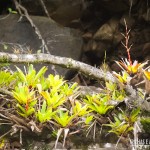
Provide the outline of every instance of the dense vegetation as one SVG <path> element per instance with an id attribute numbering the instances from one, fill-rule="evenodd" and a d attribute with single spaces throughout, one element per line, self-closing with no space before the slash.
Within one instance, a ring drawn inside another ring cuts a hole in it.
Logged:
<path id="1" fill-rule="evenodd" d="M 57 144 L 58 140 L 63 138 L 63 146 L 65 146 L 65 141 L 67 137 L 78 133 L 92 132 L 95 135 L 94 131 L 90 129 L 97 127 L 99 130 L 101 126 L 104 128 L 108 126 L 108 132 L 114 133 L 118 136 L 120 140 L 126 137 L 134 138 L 133 133 L 134 126 L 140 118 L 140 106 L 148 94 L 144 97 L 144 91 L 141 89 L 137 89 L 137 93 L 142 98 L 140 103 L 129 99 L 126 101 L 129 94 L 125 88 L 138 74 L 148 83 L 150 79 L 150 72 L 143 68 L 147 63 L 139 63 L 136 61 L 132 62 L 130 57 L 127 59 L 116 63 L 124 70 L 120 73 L 113 72 L 113 75 L 117 78 L 116 83 L 109 81 L 105 81 L 104 86 L 100 93 L 83 95 L 80 92 L 80 86 L 75 83 L 70 83 L 66 81 L 58 75 L 53 75 L 51 74 L 45 77 L 46 67 L 41 68 L 37 73 L 32 64 L 29 65 L 25 73 L 18 68 L 16 72 L 12 72 L 6 69 L 0 71 L 1 101 L 0 109 L 1 123 L 0 128 L 3 129 L 4 125 L 9 126 L 7 130 L 1 137 L 3 139 L 9 135 L 17 134 L 21 130 L 25 134 L 32 132 L 38 135 L 42 135 L 45 127 L 52 136 L 56 137 L 55 147 Z M 142 117 L 141 123 L 143 123 L 146 130 L 149 130 L 149 125 L 145 125 L 149 122 L 149 119 L 143 119 Z M 129 144 L 129 140 L 128 142 L 125 144 Z M 126 106 L 123 105 L 124 102 Z"/>

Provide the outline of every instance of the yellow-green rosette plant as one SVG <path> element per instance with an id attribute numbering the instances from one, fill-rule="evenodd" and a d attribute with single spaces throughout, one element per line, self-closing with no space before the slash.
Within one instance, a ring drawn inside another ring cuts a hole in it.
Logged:
<path id="1" fill-rule="evenodd" d="M 21 83 L 19 83 L 18 86 L 16 86 L 13 92 L 12 91 L 14 98 L 15 98 L 17 102 L 16 107 L 17 105 L 17 111 L 21 116 L 26 117 L 30 116 L 31 115 L 35 112 L 35 110 L 34 106 L 36 105 L 37 101 L 35 97 L 35 91 L 33 90 L 31 90 L 28 88 L 29 87 Z"/>
<path id="2" fill-rule="evenodd" d="M 107 95 L 104 95 L 98 94 L 96 95 L 87 95 L 85 99 L 84 100 L 84 101 L 87 105 L 90 110 L 91 111 L 99 114 L 102 115 L 106 114 L 108 111 L 109 110 L 113 108 L 114 108 L 114 106 L 109 104 L 108 102 L 109 100 Z"/>
<path id="3" fill-rule="evenodd" d="M 52 92 L 52 93 L 48 91 L 42 91 L 41 94 L 46 101 L 48 107 L 56 108 L 61 105 L 67 100 L 65 96 L 62 94 L 58 92 L 54 92 L 56 93 Z"/>
<path id="4" fill-rule="evenodd" d="M 80 117 L 85 116 L 85 115 L 90 113 L 92 110 L 88 110 L 88 105 L 86 104 L 82 104 L 80 101 L 76 100 L 74 106 L 72 107 L 73 111 L 73 114 L 75 114 Z"/>
<path id="5" fill-rule="evenodd" d="M 12 84 L 16 82 L 16 73 L 13 73 L 13 74 L 7 71 L 0 70 L 0 87 L 7 87 L 7 89 L 9 85 L 11 84 L 14 85 Z"/>
<path id="6" fill-rule="evenodd" d="M 114 83 L 110 81 L 108 82 L 106 82 L 106 88 L 105 92 L 106 90 L 106 95 L 110 97 L 108 98 L 111 100 L 119 101 L 123 101 L 126 96 L 125 91 L 123 89 L 119 89 L 116 83 Z"/>
<path id="7" fill-rule="evenodd" d="M 37 84 L 41 82 L 42 78 L 44 78 L 44 75 L 47 69 L 47 67 L 45 67 L 45 66 L 40 69 L 38 73 L 36 71 L 32 64 L 31 63 L 28 67 L 28 69 L 26 73 L 24 74 L 22 70 L 21 70 L 17 67 L 16 66 L 18 73 L 17 71 L 18 78 L 18 82 L 22 82 L 27 85 L 30 89 L 35 88 Z"/>
<path id="8" fill-rule="evenodd" d="M 103 124 L 104 126 L 108 126 L 112 128 L 108 131 L 111 133 L 115 133 L 118 136 L 127 136 L 127 134 L 134 129 L 134 123 L 137 121 L 139 113 L 140 113 L 140 109 L 138 108 L 131 111 L 131 112 L 127 114 L 124 112 L 123 111 L 116 116 L 114 116 L 114 121 L 111 121 L 111 119 L 109 124 Z"/>
<path id="9" fill-rule="evenodd" d="M 148 62 L 142 63 L 137 63 L 139 62 L 135 60 L 133 63 L 132 63 L 126 59 L 121 61 L 116 61 L 117 64 L 125 71 L 130 75 L 136 74 L 139 70 L 143 68 L 143 65 L 144 67 L 147 63 Z"/>
<path id="10" fill-rule="evenodd" d="M 36 112 L 36 117 L 39 122 L 42 123 L 46 123 L 44 122 L 49 121 L 53 118 L 51 117 L 57 112 L 53 111 L 52 107 L 48 107 L 45 100 L 44 100 L 42 105 L 40 109 L 39 107 L 37 114 Z"/>
<path id="11" fill-rule="evenodd" d="M 113 72 L 113 73 L 117 78 L 119 82 L 123 84 L 127 84 L 130 80 L 131 79 L 128 73 L 126 72 L 128 71 L 122 70 L 124 71 L 120 71 L 122 72 L 120 73 Z"/>

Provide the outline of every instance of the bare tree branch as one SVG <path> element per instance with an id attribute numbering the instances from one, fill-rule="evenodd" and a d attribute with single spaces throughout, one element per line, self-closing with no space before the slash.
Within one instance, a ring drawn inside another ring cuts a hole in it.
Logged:
<path id="1" fill-rule="evenodd" d="M 82 73 L 88 76 L 99 80 L 103 79 L 104 80 L 109 80 L 113 82 L 116 82 L 115 77 L 109 72 L 104 72 L 103 70 L 96 68 L 84 63 L 74 60 L 73 59 L 64 57 L 56 56 L 49 54 L 39 53 L 41 54 L 12 54 L 0 52 L 0 62 L 3 63 L 34 63 L 32 64 L 39 63 L 45 63 L 62 66 L 62 67 L 67 68 L 69 68 L 77 70 Z"/>
<path id="2" fill-rule="evenodd" d="M 47 17 L 51 19 L 51 18 L 45 4 L 43 0 L 39 0 L 44 10 L 46 15 L 47 15 Z"/>
<path id="3" fill-rule="evenodd" d="M 131 101 L 128 102 L 135 102 L 135 101 L 139 104 L 137 105 L 141 104 L 142 100 L 142 98 L 138 95 L 136 90 L 130 85 L 127 84 L 125 87 L 125 85 L 122 87 L 122 85 L 116 79 L 111 72 L 107 71 L 108 72 L 101 70 L 103 69 L 99 69 L 87 64 L 74 60 L 73 59 L 64 57 L 56 56 L 49 54 L 42 54 L 44 53 L 36 54 L 12 54 L 0 52 L 0 63 L 30 63 L 34 64 L 37 63 L 41 63 L 57 65 L 70 69 L 74 69 L 80 72 L 89 77 L 99 80 L 108 80 L 117 83 L 120 88 L 123 88 L 124 88 L 128 94 L 129 94 L 127 99 Z"/>
<path id="4" fill-rule="evenodd" d="M 23 16 L 25 16 L 33 28 L 34 28 L 35 32 L 40 40 L 41 40 L 42 44 L 43 53 L 44 51 L 43 47 L 44 49 L 45 47 L 46 52 L 49 53 L 50 53 L 48 49 L 48 47 L 45 41 L 40 32 L 40 31 L 34 23 L 28 13 L 28 12 L 25 7 L 24 7 L 20 4 L 19 3 L 17 0 L 13 0 L 17 10 L 18 10 L 20 15 Z"/>

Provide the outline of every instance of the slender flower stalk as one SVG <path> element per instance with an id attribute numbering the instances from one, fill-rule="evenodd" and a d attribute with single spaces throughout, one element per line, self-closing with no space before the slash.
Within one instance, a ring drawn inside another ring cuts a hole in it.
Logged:
<path id="1" fill-rule="evenodd" d="M 122 42 L 122 43 L 125 48 L 127 52 L 128 57 L 128 61 L 130 64 L 131 67 L 132 65 L 132 61 L 131 57 L 130 52 L 132 45 L 129 45 L 129 41 L 130 37 L 129 35 L 131 30 L 128 30 L 126 20 L 124 19 L 125 26 L 126 30 L 126 33 L 125 34 L 121 34 L 123 35 L 125 39 L 125 43 Z"/>

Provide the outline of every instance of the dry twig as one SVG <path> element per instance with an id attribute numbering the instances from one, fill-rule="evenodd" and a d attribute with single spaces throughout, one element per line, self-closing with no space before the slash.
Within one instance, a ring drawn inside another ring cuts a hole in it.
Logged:
<path id="1" fill-rule="evenodd" d="M 47 15 L 47 17 L 51 19 L 51 18 L 45 4 L 43 0 L 39 0 L 44 10 L 46 15 Z"/>
<path id="2" fill-rule="evenodd" d="M 18 10 L 20 15 L 23 16 L 25 16 L 30 23 L 33 28 L 34 28 L 35 32 L 38 36 L 42 43 L 43 52 L 44 54 L 44 48 L 49 55 L 50 53 L 48 49 L 48 47 L 46 43 L 39 30 L 35 24 L 34 24 L 27 11 L 26 8 L 19 4 L 20 3 L 16 0 L 13 0 L 17 10 Z"/>

